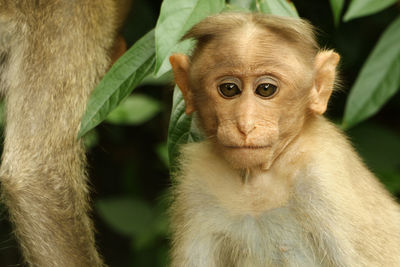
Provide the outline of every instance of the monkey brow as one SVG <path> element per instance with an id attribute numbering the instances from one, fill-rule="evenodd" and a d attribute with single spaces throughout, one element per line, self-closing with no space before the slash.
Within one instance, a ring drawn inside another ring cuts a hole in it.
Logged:
<path id="1" fill-rule="evenodd" d="M 255 64 L 248 64 L 250 65 L 245 64 L 239 60 L 235 61 L 230 59 L 225 61 L 221 61 L 215 64 L 206 66 L 207 70 L 206 69 L 206 74 L 215 72 L 218 70 L 222 70 L 231 73 L 245 75 L 252 74 L 256 75 L 270 73 L 283 78 L 285 73 L 289 73 L 293 72 L 293 67 L 280 61 L 276 60 L 266 60 L 261 63 L 259 61 Z"/>

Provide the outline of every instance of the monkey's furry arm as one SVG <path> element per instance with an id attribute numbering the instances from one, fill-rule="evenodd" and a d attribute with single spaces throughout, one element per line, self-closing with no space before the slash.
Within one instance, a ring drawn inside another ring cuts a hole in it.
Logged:
<path id="1" fill-rule="evenodd" d="M 102 261 L 96 250 L 92 223 L 89 217 L 89 200 L 85 169 L 85 157 L 81 142 L 76 137 L 89 94 L 109 66 L 109 51 L 112 46 L 115 34 L 115 4 L 113 0 L 49 1 L 14 1 L 0 0 L 0 32 L 1 36 L 0 53 L 0 87 L 6 99 L 6 122 L 4 152 L 0 173 L 2 196 L 2 200 L 6 205 L 26 262 L 31 266 L 103 266 Z"/>

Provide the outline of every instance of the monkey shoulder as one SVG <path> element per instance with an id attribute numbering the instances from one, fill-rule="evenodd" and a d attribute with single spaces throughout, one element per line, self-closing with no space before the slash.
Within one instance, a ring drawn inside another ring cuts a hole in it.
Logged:
<path id="1" fill-rule="evenodd" d="M 293 190 L 295 195 L 295 200 L 298 202 L 317 204 L 319 200 L 323 205 L 328 205 L 332 206 L 332 214 L 335 214 L 334 210 L 354 210 L 354 216 L 368 215 L 369 216 L 375 216 L 375 212 L 381 209 L 381 205 L 385 206 L 394 213 L 398 214 L 398 206 L 384 187 L 362 161 L 344 134 L 333 124 L 321 117 L 314 122 L 310 129 L 308 129 L 300 143 L 292 149 L 297 150 L 306 155 L 303 159 L 299 156 L 299 161 L 298 165 L 294 166 Z M 360 214 L 360 209 L 366 212 Z"/>
<path id="2" fill-rule="evenodd" d="M 392 255 L 399 255 L 400 229 L 400 212 L 399 207 L 375 176 L 368 169 L 356 153 L 344 134 L 335 125 L 320 117 L 306 134 L 303 149 L 308 156 L 305 162 L 303 162 L 295 179 L 293 205 L 302 218 L 303 226 L 306 232 L 312 233 L 317 248 L 327 255 L 328 259 L 335 264 L 366 266 L 376 263 L 380 266 L 393 266 L 400 258 Z M 389 265 L 382 265 L 383 261 Z"/>

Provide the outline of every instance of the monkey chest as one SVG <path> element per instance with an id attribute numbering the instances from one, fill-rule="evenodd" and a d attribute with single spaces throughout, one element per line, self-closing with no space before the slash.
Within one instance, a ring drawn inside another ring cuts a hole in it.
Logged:
<path id="1" fill-rule="evenodd" d="M 272 203 L 267 201 L 272 195 L 267 190 L 243 192 L 239 192 L 233 187 L 223 184 L 213 184 L 205 183 L 206 178 L 188 186 L 184 183 L 180 185 L 181 192 L 191 192 L 178 195 L 177 203 L 182 205 L 180 210 L 184 210 L 183 221 L 177 222 L 184 226 L 178 236 L 184 236 L 182 243 L 189 264 L 186 266 L 196 266 L 223 267 L 227 266 L 248 267 L 287 266 L 322 266 L 320 257 L 314 254 L 315 249 L 310 239 L 310 235 L 296 215 L 295 209 L 291 208 L 291 200 L 285 196 L 273 196 L 281 201 Z"/>
<path id="2" fill-rule="evenodd" d="M 317 262 L 308 236 L 289 208 L 282 207 L 267 212 L 256 217 L 248 215 L 237 216 L 234 218 L 227 218 L 227 225 L 214 233 L 214 240 L 219 244 L 216 250 L 218 257 L 216 260 L 219 263 L 215 266 L 251 266 L 255 267 L 262 266 L 321 266 Z"/>
<path id="3" fill-rule="evenodd" d="M 209 197 L 205 197 L 201 203 L 201 209 L 197 209 L 193 206 L 187 210 L 190 214 L 185 224 L 192 229 L 187 228 L 186 251 L 191 266 L 226 267 L 224 266 L 251 267 L 282 266 L 323 266 L 321 259 L 312 252 L 316 250 L 312 246 L 309 234 L 304 229 L 296 217 L 293 210 L 286 206 L 270 210 L 257 216 L 242 214 L 233 215 L 220 206 Z"/>

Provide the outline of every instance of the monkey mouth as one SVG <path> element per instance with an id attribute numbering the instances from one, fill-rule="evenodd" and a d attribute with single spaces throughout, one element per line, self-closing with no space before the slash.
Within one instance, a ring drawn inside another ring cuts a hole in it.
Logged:
<path id="1" fill-rule="evenodd" d="M 226 146 L 227 148 L 234 149 L 248 149 L 252 150 L 263 149 L 270 148 L 270 145 L 258 146 L 250 145 L 252 146 L 248 146 L 244 145 L 246 146 Z"/>

